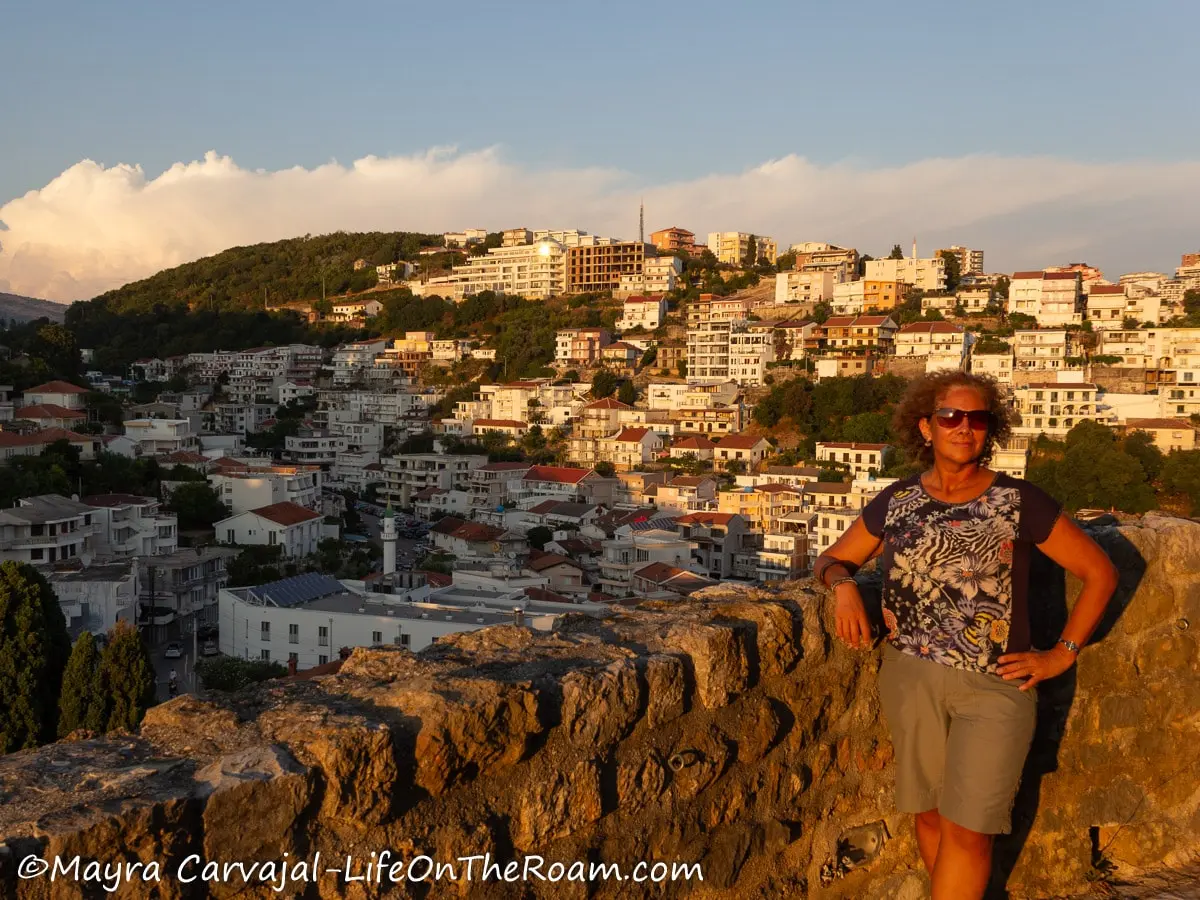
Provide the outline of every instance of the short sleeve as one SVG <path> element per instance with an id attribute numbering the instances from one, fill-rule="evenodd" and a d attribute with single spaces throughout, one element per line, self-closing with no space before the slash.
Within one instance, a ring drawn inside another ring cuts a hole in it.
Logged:
<path id="1" fill-rule="evenodd" d="M 1028 481 L 1021 484 L 1021 506 L 1019 527 L 1022 538 L 1035 544 L 1043 543 L 1050 535 L 1062 511 L 1062 505 L 1045 491 Z"/>
<path id="2" fill-rule="evenodd" d="M 861 515 L 866 529 L 873 537 L 882 538 L 889 504 L 894 491 L 894 485 L 889 485 L 865 505 Z"/>

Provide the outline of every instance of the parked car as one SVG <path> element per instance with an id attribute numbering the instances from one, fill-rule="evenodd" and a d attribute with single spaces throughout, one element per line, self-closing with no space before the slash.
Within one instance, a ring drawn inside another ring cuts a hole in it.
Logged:
<path id="1" fill-rule="evenodd" d="M 204 656 L 210 656 L 217 655 L 219 652 L 218 646 L 216 642 L 212 640 L 208 640 L 204 644 L 201 651 Z"/>
<path id="2" fill-rule="evenodd" d="M 183 654 L 181 646 L 178 642 L 169 642 L 164 653 L 164 658 L 171 659 L 181 658 Z"/>

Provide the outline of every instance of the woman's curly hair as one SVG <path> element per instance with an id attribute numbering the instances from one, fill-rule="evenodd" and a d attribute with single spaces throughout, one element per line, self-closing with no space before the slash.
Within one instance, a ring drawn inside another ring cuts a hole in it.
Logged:
<path id="1" fill-rule="evenodd" d="M 953 387 L 968 387 L 978 390 L 992 415 L 992 423 L 978 461 L 980 465 L 986 465 L 990 460 L 996 443 L 1007 439 L 1011 431 L 1009 410 L 1002 398 L 995 380 L 988 376 L 972 374 L 957 370 L 948 370 L 925 375 L 911 382 L 902 400 L 897 404 L 892 421 L 892 428 L 907 456 L 927 467 L 933 465 L 933 448 L 927 445 L 919 427 L 919 420 L 930 418 L 941 405 L 946 393 Z"/>

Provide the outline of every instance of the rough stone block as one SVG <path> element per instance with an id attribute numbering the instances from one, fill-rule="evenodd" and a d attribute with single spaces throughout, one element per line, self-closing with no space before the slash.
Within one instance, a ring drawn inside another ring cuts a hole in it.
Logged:
<path id="1" fill-rule="evenodd" d="M 598 748 L 608 747 L 629 733 L 636 723 L 642 703 L 641 686 L 636 664 L 631 661 L 617 661 L 600 670 L 588 669 L 569 673 L 562 681 L 562 701 L 561 726 L 572 741 Z"/>
<path id="2" fill-rule="evenodd" d="M 545 850 L 548 843 L 567 836 L 579 828 L 597 821 L 602 813 L 599 769 L 593 760 L 583 760 L 567 771 L 555 771 L 528 784 L 521 796 L 517 812 L 512 825 L 512 839 L 515 847 L 532 853 Z"/>
<path id="3" fill-rule="evenodd" d="M 727 706 L 732 697 L 749 687 L 749 667 L 744 644 L 744 635 L 734 628 L 725 625 L 689 623 L 671 628 L 666 637 L 667 646 L 684 652 L 691 659 L 695 680 L 697 696 L 704 707 L 711 709 Z"/>

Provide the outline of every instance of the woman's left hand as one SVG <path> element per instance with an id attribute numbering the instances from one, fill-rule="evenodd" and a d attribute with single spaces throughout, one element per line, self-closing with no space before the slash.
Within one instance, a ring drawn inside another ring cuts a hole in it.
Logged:
<path id="1" fill-rule="evenodd" d="M 1063 673 L 1075 663 L 1076 655 L 1063 647 L 1057 645 L 1054 649 L 1043 651 L 1033 651 L 1001 655 L 998 660 L 999 666 L 997 671 L 1006 680 L 1028 678 L 1020 687 L 1021 691 L 1028 690 L 1041 682 L 1055 677 Z"/>

